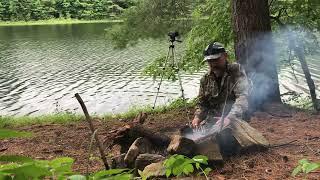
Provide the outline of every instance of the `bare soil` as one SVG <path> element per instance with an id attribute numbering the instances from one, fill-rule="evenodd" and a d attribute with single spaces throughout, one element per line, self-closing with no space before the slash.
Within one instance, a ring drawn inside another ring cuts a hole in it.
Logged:
<path id="1" fill-rule="evenodd" d="M 254 152 L 237 156 L 226 160 L 224 167 L 210 173 L 211 179 L 280 179 L 301 179 L 302 175 L 294 178 L 290 176 L 299 159 L 306 158 L 312 161 L 320 161 L 320 115 L 290 109 L 288 117 L 288 109 L 283 110 L 275 107 L 268 111 L 273 113 L 257 112 L 251 119 L 250 125 L 262 132 L 271 144 L 281 144 L 295 140 L 295 142 L 279 147 L 273 147 L 264 152 Z M 86 173 L 88 164 L 90 173 L 104 168 L 101 161 L 96 147 L 94 147 L 90 161 L 88 161 L 88 151 L 91 137 L 87 123 L 84 121 L 79 123 L 65 124 L 64 125 L 58 124 L 36 125 L 15 128 L 19 130 L 30 131 L 34 133 L 34 137 L 27 139 L 12 139 L 0 141 L 0 155 L 16 154 L 28 156 L 37 159 L 52 159 L 56 157 L 67 156 L 75 159 L 74 171 Z M 184 110 L 173 110 L 166 113 L 150 114 L 143 125 L 154 130 L 162 132 L 174 131 L 184 126 L 188 122 Z M 130 120 L 111 120 L 107 121 L 103 120 L 95 119 L 95 127 L 99 129 L 98 133 L 106 148 L 111 142 L 115 135 L 115 130 L 125 125 Z M 308 175 L 308 179 L 320 179 L 320 171 L 316 171 Z M 109 156 L 118 154 L 117 147 L 106 151 Z"/>

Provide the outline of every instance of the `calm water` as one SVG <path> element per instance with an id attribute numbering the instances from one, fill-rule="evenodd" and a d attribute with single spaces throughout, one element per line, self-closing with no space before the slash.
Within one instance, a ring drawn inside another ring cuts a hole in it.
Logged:
<path id="1" fill-rule="evenodd" d="M 101 114 L 122 112 L 135 105 L 152 105 L 156 94 L 157 83 L 150 78 L 141 75 L 142 68 L 154 58 L 167 53 L 167 41 L 152 40 L 140 42 L 137 46 L 128 48 L 124 50 L 114 50 L 111 44 L 104 37 L 104 30 L 109 24 L 78 24 L 72 25 L 28 26 L 6 27 L 0 27 L 0 115 L 36 115 L 68 110 L 74 112 L 80 112 L 78 101 L 73 97 L 75 93 L 80 93 L 91 113 Z M 303 92 L 308 90 L 304 82 L 301 69 L 297 71 L 299 82 L 295 82 L 289 68 L 282 70 L 280 77 L 283 92 L 287 89 Z M 180 87 L 178 83 L 164 82 L 161 88 L 158 104 L 164 104 L 180 96 Z M 181 76 L 187 97 L 193 97 L 197 95 L 199 78 L 203 72 Z M 309 61 L 311 71 L 314 76 L 316 85 L 319 91 L 320 74 L 318 70 L 320 66 L 318 59 L 314 58 Z"/>
<path id="2" fill-rule="evenodd" d="M 75 25 L 33 26 L 9 27 L 0 27 L 0 115 L 35 115 L 65 110 L 79 112 L 78 102 L 73 97 L 75 93 L 80 93 L 91 113 L 115 113 L 124 111 L 133 106 L 140 105 L 153 104 L 156 93 L 157 82 L 148 77 L 142 77 L 141 72 L 142 68 L 154 58 L 167 53 L 167 42 L 155 40 L 140 42 L 137 46 L 122 50 L 114 50 L 111 44 L 104 37 L 104 29 L 109 26 L 106 24 L 79 24 Z M 162 91 L 158 100 L 159 104 L 164 104 L 175 98 L 180 96 L 180 87 L 178 83 L 164 82 L 161 87 Z M 187 97 L 192 97 L 196 94 L 200 73 L 192 76 L 183 76 L 183 81 L 186 91 Z"/>

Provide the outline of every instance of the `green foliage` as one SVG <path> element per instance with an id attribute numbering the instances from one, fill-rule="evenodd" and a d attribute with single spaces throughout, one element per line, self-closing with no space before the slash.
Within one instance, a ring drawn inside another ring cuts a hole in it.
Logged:
<path id="1" fill-rule="evenodd" d="M 298 165 L 293 171 L 291 175 L 294 176 L 298 175 L 299 173 L 303 173 L 306 178 L 307 174 L 315 170 L 320 169 L 320 161 L 319 163 L 315 163 L 311 162 L 306 159 L 301 159 L 300 161 L 299 159 L 299 163 Z"/>
<path id="2" fill-rule="evenodd" d="M 128 44 L 132 45 L 136 43 L 139 39 L 156 38 L 164 38 L 169 31 L 173 31 L 178 30 L 182 34 L 190 30 L 190 17 L 192 8 L 194 5 L 194 1 L 190 0 L 179 1 L 165 0 L 139 0 L 137 5 L 130 8 L 125 11 L 125 13 L 120 17 L 124 19 L 124 23 L 120 26 L 114 27 L 108 33 L 111 38 L 111 40 L 115 43 L 116 47 L 123 48 L 127 46 Z"/>
<path id="3" fill-rule="evenodd" d="M 179 61 L 174 64 L 172 58 L 167 59 L 167 57 L 161 57 L 156 59 L 152 62 L 152 63 L 146 66 L 143 73 L 147 75 L 152 76 L 154 80 L 155 79 L 158 77 L 164 76 L 162 77 L 165 79 L 174 81 L 178 80 L 178 71 L 183 68 L 181 62 L 182 61 Z"/>
<path id="4" fill-rule="evenodd" d="M 13 138 L 18 137 L 29 137 L 33 134 L 26 132 L 17 131 L 5 129 L 0 129 L 0 140 L 3 139 Z"/>
<path id="5" fill-rule="evenodd" d="M 130 45 L 134 45 L 139 39 L 154 38 L 162 38 L 166 37 L 167 33 L 171 31 L 178 30 L 185 38 L 185 42 L 186 50 L 183 56 L 178 62 L 177 66 L 180 70 L 188 72 L 194 72 L 199 70 L 204 66 L 202 54 L 204 49 L 210 41 L 219 41 L 231 47 L 233 38 L 233 32 L 231 26 L 231 5 L 230 0 L 223 0 L 185 1 L 165 1 L 161 0 L 145 1 L 142 0 L 136 7 L 131 8 L 123 14 L 124 23 L 118 26 L 113 28 L 110 32 L 111 37 L 116 46 L 122 48 L 129 44 Z M 163 69 L 166 57 L 157 58 L 156 60 L 145 68 L 144 73 L 155 78 L 160 77 L 163 72 L 166 79 L 175 80 L 177 79 L 177 69 L 170 65 L 165 69 Z"/>
<path id="6" fill-rule="evenodd" d="M 89 179 L 91 178 L 92 179 L 114 179 L 125 180 L 132 179 L 133 175 L 131 174 L 133 170 L 123 169 L 110 169 L 112 170 L 108 170 L 100 171 L 92 175 Z"/>
<path id="7" fill-rule="evenodd" d="M 127 180 L 132 178 L 132 170 L 124 169 L 116 169 L 99 171 L 91 175 L 87 176 L 79 175 L 72 171 L 72 167 L 74 160 L 68 157 L 57 158 L 50 161 L 35 160 L 22 156 L 0 156 L 0 162 L 6 162 L 6 163 L 10 162 L 10 164 L 6 164 L 0 165 L 0 179 L 4 179 L 13 177 L 13 180 L 36 179 L 43 179 L 47 178 L 58 179 L 84 180 L 89 179 L 95 180 L 104 179 L 120 179 Z"/>
<path id="8" fill-rule="evenodd" d="M 100 171 L 88 176 L 85 176 L 77 174 L 72 171 L 72 167 L 74 162 L 74 159 L 67 157 L 63 157 L 54 159 L 50 161 L 44 160 L 34 160 L 28 157 L 15 155 L 2 155 L 0 158 L 0 179 L 3 180 L 11 179 L 14 180 L 37 179 L 56 179 L 85 180 L 114 179 L 127 180 L 132 179 L 132 170 L 124 169 L 116 169 L 106 170 Z M 19 132 L 8 130 L 0 130 L 0 138 L 23 137 L 28 133 L 23 132 Z"/>
<path id="9" fill-rule="evenodd" d="M 208 159 L 207 157 L 202 155 L 198 155 L 194 157 L 191 159 L 185 156 L 176 154 L 165 160 L 164 165 L 166 169 L 166 176 L 169 177 L 172 175 L 174 176 L 189 175 L 193 173 L 194 173 L 195 169 L 201 172 L 198 175 L 204 174 L 207 177 L 208 174 L 211 170 L 212 169 L 207 167 L 204 171 L 203 168 L 200 166 L 207 165 L 208 165 Z"/>
<path id="10" fill-rule="evenodd" d="M 0 162 L 21 162 L 19 163 L 33 162 L 33 159 L 28 157 L 15 155 L 3 155 L 1 156 L 0 157 Z"/>
<path id="11" fill-rule="evenodd" d="M 123 14 L 124 23 L 116 27 L 109 31 L 112 40 L 117 47 L 125 47 L 128 45 L 134 45 L 139 39 L 156 38 L 164 38 L 169 31 L 178 30 L 183 35 L 185 47 L 184 55 L 179 62 L 179 69 L 191 73 L 199 70 L 204 67 L 203 58 L 203 51 L 208 43 L 212 41 L 218 41 L 226 45 L 232 60 L 234 57 L 234 53 L 233 45 L 234 33 L 232 28 L 231 7 L 232 0 L 208 0 L 186 1 L 140 0 L 137 6 L 131 8 Z M 290 30 L 294 32 L 298 41 L 302 42 L 304 48 L 307 53 L 315 52 L 319 47 L 318 39 L 315 35 L 318 31 L 320 27 L 320 9 L 319 7 L 320 1 L 316 0 L 303 1 L 299 0 L 276 0 L 270 6 L 271 15 L 275 17 L 282 11 L 280 19 L 283 23 L 290 25 Z M 146 67 L 145 74 L 155 77 L 160 77 L 163 71 L 166 79 L 175 80 L 176 69 L 170 68 L 162 69 L 165 57 L 159 57 Z M 288 39 L 281 33 L 282 39 L 278 39 L 278 47 L 286 47 L 277 49 L 281 55 L 281 58 L 288 56 Z M 273 21 L 273 30 L 280 30 L 279 24 Z"/>
<path id="12" fill-rule="evenodd" d="M 107 0 L 0 0 L 0 21 L 22 21 L 39 20 L 43 20 L 57 18 L 62 18 L 67 19 L 71 18 L 76 19 L 102 19 L 111 18 L 120 15 L 124 9 L 134 5 L 136 3 L 132 0 L 113 0 L 115 1 Z"/>
<path id="13" fill-rule="evenodd" d="M 186 51 L 185 55 L 183 59 L 183 64 L 184 70 L 190 72 L 194 72 L 199 70 L 205 65 L 203 62 L 203 51 L 208 44 L 213 41 L 217 41 L 225 44 L 231 55 L 230 60 L 233 56 L 233 41 L 234 37 L 232 28 L 231 9 L 231 0 L 206 0 L 197 6 L 194 10 L 192 15 L 194 24 L 191 30 L 188 34 L 186 40 Z"/>

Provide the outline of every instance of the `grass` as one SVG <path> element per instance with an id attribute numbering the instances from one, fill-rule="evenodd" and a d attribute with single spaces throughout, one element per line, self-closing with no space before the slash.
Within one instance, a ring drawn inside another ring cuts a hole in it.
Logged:
<path id="1" fill-rule="evenodd" d="M 75 24 L 92 23 L 118 23 L 123 21 L 121 20 L 112 19 L 98 20 L 87 20 L 69 19 L 50 19 L 48 20 L 30 21 L 0 21 L 0 26 L 17 26 L 36 25 L 49 25 L 68 24 Z"/>
<path id="2" fill-rule="evenodd" d="M 103 115 L 103 118 L 107 120 L 108 119 L 131 119 L 135 117 L 138 113 L 142 112 L 150 114 L 163 113 L 167 112 L 171 110 L 183 108 L 188 107 L 186 108 L 194 107 L 196 103 L 196 100 L 194 99 L 185 103 L 184 102 L 181 98 L 180 98 L 173 101 L 167 105 L 157 106 L 154 110 L 152 106 L 134 106 L 132 107 L 126 112 L 118 114 L 109 114 Z"/>
<path id="3" fill-rule="evenodd" d="M 36 116 L 22 116 L 18 117 L 12 116 L 0 116 L 0 128 L 13 127 L 18 127 L 36 124 L 49 124 L 53 123 L 58 124 L 65 124 L 83 121 L 84 119 L 84 115 L 77 114 L 71 113 L 62 112 L 48 115 Z M 130 108 L 127 112 L 116 114 L 106 114 L 101 116 L 91 115 L 92 118 L 97 118 L 102 119 L 106 121 L 114 119 L 132 119 L 137 116 L 138 113 L 143 112 L 150 114 L 160 113 L 164 113 L 171 110 L 187 107 L 191 107 L 195 106 L 196 101 L 192 100 L 185 103 L 182 99 L 178 99 L 167 105 L 159 106 L 154 109 L 150 106 L 135 106 Z"/>
<path id="4" fill-rule="evenodd" d="M 14 127 L 25 126 L 35 124 L 42 124 L 57 123 L 61 124 L 74 122 L 78 122 L 84 119 L 81 115 L 74 114 L 68 113 L 55 113 L 57 114 L 53 114 L 38 116 L 22 116 L 18 117 L 12 116 L 0 116 L 0 128 L 10 127 Z"/>

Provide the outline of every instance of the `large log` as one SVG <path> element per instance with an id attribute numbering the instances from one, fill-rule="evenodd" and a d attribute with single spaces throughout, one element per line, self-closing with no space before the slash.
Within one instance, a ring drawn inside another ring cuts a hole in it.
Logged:
<path id="1" fill-rule="evenodd" d="M 172 138 L 170 143 L 167 149 L 167 152 L 171 154 L 180 154 L 188 156 L 192 156 L 195 155 L 196 151 L 196 145 L 194 141 L 192 140 L 179 135 L 174 135 Z"/>
<path id="2" fill-rule="evenodd" d="M 140 154 L 137 158 L 135 162 L 135 169 L 140 170 L 142 171 L 145 167 L 153 163 L 155 163 L 165 160 L 165 157 L 157 154 Z"/>
<path id="3" fill-rule="evenodd" d="M 126 168 L 128 167 L 124 160 L 126 154 L 124 152 L 123 154 L 116 156 L 108 160 L 108 164 L 111 169 L 121 169 Z"/>
<path id="4" fill-rule="evenodd" d="M 121 147 L 121 152 L 126 152 L 129 148 L 130 145 L 138 138 L 142 137 L 146 138 L 157 148 L 161 149 L 165 149 L 169 144 L 171 140 L 168 136 L 159 133 L 142 126 L 143 125 L 136 124 L 132 124 L 134 125 L 127 125 L 123 128 L 119 129 L 114 139 L 113 144 L 119 144 Z"/>
<path id="5" fill-rule="evenodd" d="M 148 139 L 140 137 L 141 138 L 136 139 L 132 145 L 130 147 L 128 151 L 125 156 L 124 160 L 129 167 L 133 167 L 134 165 L 134 163 L 139 154 L 150 153 L 152 153 L 153 149 L 153 147 L 151 143 Z"/>

